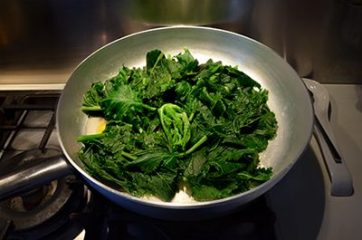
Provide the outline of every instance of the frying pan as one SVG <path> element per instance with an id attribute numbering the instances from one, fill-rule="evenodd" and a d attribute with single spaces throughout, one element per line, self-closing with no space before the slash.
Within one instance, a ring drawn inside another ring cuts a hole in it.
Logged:
<path id="1" fill-rule="evenodd" d="M 92 54 L 77 67 L 70 77 L 59 100 L 56 118 L 59 140 L 64 155 L 49 159 L 48 170 L 55 176 L 70 165 L 78 172 L 89 186 L 113 202 L 132 211 L 153 217 L 167 219 L 193 219 L 210 217 L 228 213 L 258 197 L 270 189 L 283 178 L 296 162 L 311 138 L 313 123 L 313 109 L 307 90 L 295 71 L 280 57 L 269 48 L 258 42 L 247 37 L 223 30 L 203 27 L 185 26 L 159 28 L 136 33 L 117 40 L 103 47 Z M 94 178 L 87 173 L 77 154 L 81 146 L 76 140 L 79 135 L 84 133 L 87 117 L 81 110 L 82 98 L 93 82 L 107 79 L 116 74 L 122 65 L 139 67 L 145 65 L 145 56 L 148 51 L 156 48 L 168 54 L 175 55 L 187 47 L 201 64 L 210 58 L 214 60 L 221 60 L 224 64 L 236 66 L 258 82 L 269 91 L 269 98 L 268 105 L 275 114 L 278 122 L 277 136 L 270 142 L 266 151 L 261 154 L 262 165 L 273 167 L 273 175 L 270 180 L 248 191 L 227 198 L 211 201 L 185 204 L 150 201 L 131 196 Z M 29 174 L 38 175 L 43 175 L 36 171 L 27 170 L 21 176 L 25 177 Z M 1 195 L 6 195 L 6 187 L 2 186 Z M 13 182 L 20 177 L 12 178 Z M 26 188 L 24 182 L 21 188 Z"/>

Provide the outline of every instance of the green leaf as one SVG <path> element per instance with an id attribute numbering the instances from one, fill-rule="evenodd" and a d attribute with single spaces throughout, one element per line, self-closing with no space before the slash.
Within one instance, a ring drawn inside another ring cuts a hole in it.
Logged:
<path id="1" fill-rule="evenodd" d="M 160 62 L 160 61 L 166 57 L 164 55 L 160 50 L 156 49 L 151 51 L 146 54 L 146 67 L 148 71 L 152 71 Z"/>
<path id="2" fill-rule="evenodd" d="M 139 170 L 145 173 L 150 173 L 156 171 L 162 164 L 167 165 L 171 162 L 175 160 L 175 156 L 166 152 L 155 152 L 153 153 L 147 153 L 140 156 L 136 159 L 133 161 L 126 164 L 125 167 L 128 169 L 134 169 Z"/>
<path id="3" fill-rule="evenodd" d="M 104 84 L 101 82 L 95 82 L 97 83 L 93 83 L 90 89 L 85 93 L 83 97 L 82 110 L 83 111 L 87 113 L 95 111 L 100 111 L 100 102 L 104 97 Z"/>
<path id="4" fill-rule="evenodd" d="M 164 201 L 171 201 L 175 195 L 176 191 L 178 190 L 177 177 L 174 173 L 163 173 L 152 175 L 148 175 L 140 173 L 132 174 L 132 182 L 138 188 L 132 193 L 138 196 L 151 195 L 155 196 Z"/>
<path id="5" fill-rule="evenodd" d="M 126 85 L 116 85 L 109 89 L 106 93 L 106 97 L 100 104 L 104 110 L 104 114 L 107 120 L 122 120 L 126 122 L 131 123 L 134 121 L 140 121 L 137 115 L 145 110 L 154 111 L 157 109 L 153 107 L 145 104 L 141 101 L 137 94 L 130 86 Z"/>
<path id="6" fill-rule="evenodd" d="M 171 146 L 175 149 L 179 147 L 184 150 L 191 137 L 190 125 L 187 114 L 179 106 L 170 103 L 166 103 L 159 108 L 158 111 L 162 127 L 165 134 Z"/>

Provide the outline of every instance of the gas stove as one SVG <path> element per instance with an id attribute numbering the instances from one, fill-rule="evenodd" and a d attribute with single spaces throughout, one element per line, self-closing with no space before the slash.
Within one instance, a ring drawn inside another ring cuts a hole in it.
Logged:
<path id="1" fill-rule="evenodd" d="M 354 223 L 361 222 L 362 210 L 360 206 L 362 180 L 358 172 L 362 167 L 357 154 L 361 152 L 361 138 L 359 126 L 353 122 L 361 119 L 361 99 L 357 100 L 362 87 L 357 85 L 325 85 L 332 96 L 332 124 L 346 162 L 352 174 L 354 183 L 354 195 L 347 197 L 331 197 L 329 178 L 317 142 L 313 138 L 298 162 L 282 181 L 267 193 L 229 215 L 213 219 L 198 221 L 166 221 L 143 216 L 119 207 L 110 202 L 85 185 L 76 174 L 70 173 L 41 185 L 34 184 L 33 190 L 13 194 L 0 202 L 0 239 L 152 239 L 322 239 L 359 239 L 362 235 L 362 230 Z M 36 161 L 44 161 L 60 153 L 54 115 L 61 90 L 47 90 L 45 91 L 5 91 L 0 94 L 1 112 L 0 157 L 0 177 L 15 170 L 24 168 Z M 354 103 L 356 111 L 342 107 Z"/>

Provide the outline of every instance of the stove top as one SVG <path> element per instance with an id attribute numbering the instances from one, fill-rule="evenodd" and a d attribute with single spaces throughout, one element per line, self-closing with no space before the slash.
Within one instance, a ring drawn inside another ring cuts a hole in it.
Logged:
<path id="1" fill-rule="evenodd" d="M 350 85 L 326 85 L 332 96 L 333 112 L 332 123 L 342 152 L 345 156 L 353 177 L 355 193 L 350 197 L 331 197 L 329 178 L 316 142 L 313 138 L 304 154 L 290 172 L 272 189 L 266 194 L 229 215 L 222 217 L 200 221 L 164 221 L 139 215 L 117 206 L 105 199 L 96 192 L 88 188 L 76 174 L 70 174 L 45 183 L 25 192 L 18 193 L 0 201 L 0 239 L 210 239 L 317 239 L 321 240 L 332 239 L 362 239 L 362 230 L 357 223 L 362 222 L 362 209 L 360 205 L 362 198 L 362 177 L 360 173 L 362 162 L 358 161 L 362 148 L 362 141 L 358 121 L 362 122 L 360 91 L 361 87 Z M 34 161 L 43 161 L 60 153 L 55 122 L 56 105 L 61 91 L 24 91 L 0 92 L 0 178 L 8 173 L 34 164 Z M 344 106 L 352 106 L 350 110 Z"/>

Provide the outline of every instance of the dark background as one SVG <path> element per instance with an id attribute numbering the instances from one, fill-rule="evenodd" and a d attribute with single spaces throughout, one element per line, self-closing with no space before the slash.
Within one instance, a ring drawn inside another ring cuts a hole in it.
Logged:
<path id="1" fill-rule="evenodd" d="M 131 33 L 150 28 L 178 24 L 185 24 L 209 26 L 226 29 L 249 36 L 271 47 L 288 61 L 296 69 L 300 76 L 313 78 L 321 83 L 362 83 L 362 0 L 245 0 L 115 0 L 109 1 L 93 0 L 0 0 L 0 74 L 19 71 L 26 75 L 28 71 L 71 71 L 79 62 L 93 51 L 111 41 Z"/>

